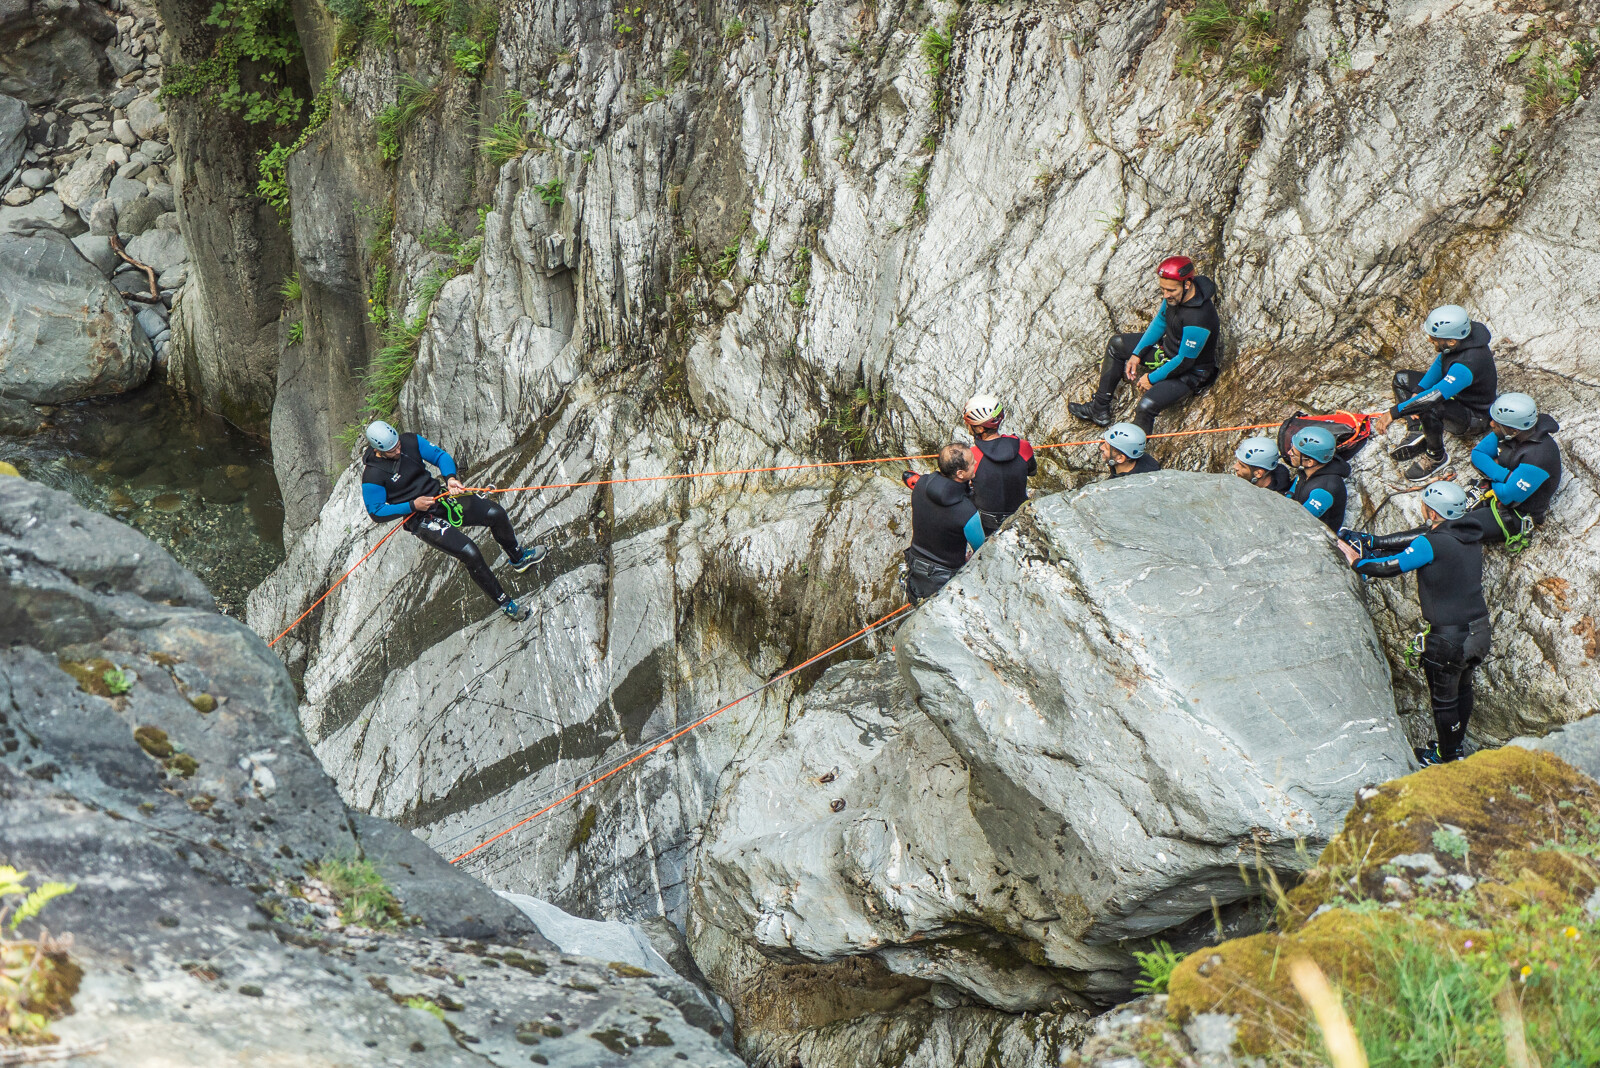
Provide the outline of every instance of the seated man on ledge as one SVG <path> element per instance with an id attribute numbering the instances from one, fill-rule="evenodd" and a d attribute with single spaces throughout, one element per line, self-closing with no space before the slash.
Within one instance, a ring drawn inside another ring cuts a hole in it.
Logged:
<path id="1" fill-rule="evenodd" d="M 544 547 L 521 548 L 507 513 L 498 505 L 476 495 L 464 493 L 465 487 L 457 478 L 457 467 L 451 455 L 418 434 L 400 433 L 385 421 L 376 421 L 367 426 L 366 437 L 370 447 L 363 455 L 362 499 L 370 516 L 379 523 L 402 517 L 406 531 L 462 562 L 475 582 L 511 620 L 521 622 L 530 614 L 504 591 L 474 541 L 462 531 L 462 527 L 488 526 L 515 571 L 524 572 L 546 556 Z M 443 486 L 424 464 L 432 464 L 447 479 Z"/>
<path id="2" fill-rule="evenodd" d="M 912 544 L 905 552 L 907 570 L 905 583 L 910 603 L 914 606 L 939 592 L 965 563 L 971 550 L 975 552 L 985 541 L 982 518 L 967 489 L 977 466 L 971 449 L 958 443 L 944 446 L 938 454 L 938 472 L 921 475 L 906 470 L 901 479 L 912 488 Z"/>

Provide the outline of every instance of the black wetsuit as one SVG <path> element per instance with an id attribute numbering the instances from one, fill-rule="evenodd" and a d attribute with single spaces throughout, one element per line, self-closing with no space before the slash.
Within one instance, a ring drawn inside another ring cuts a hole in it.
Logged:
<path id="1" fill-rule="evenodd" d="M 1037 463 L 1031 444 L 1026 440 L 1013 435 L 1003 435 L 996 438 L 974 442 L 979 459 L 970 485 L 970 495 L 980 514 L 985 537 L 991 534 L 1028 499 L 1027 480 L 1037 472 Z"/>
<path id="2" fill-rule="evenodd" d="M 1491 334 L 1485 324 L 1473 320 L 1469 336 L 1438 354 L 1426 372 L 1411 370 L 1401 371 L 1394 376 L 1393 389 L 1397 404 L 1389 412 L 1395 418 L 1415 417 L 1420 424 L 1428 453 L 1435 458 L 1445 456 L 1442 435 L 1447 423 L 1457 433 L 1469 433 L 1488 425 L 1488 411 L 1497 395 L 1497 370 L 1491 346 Z"/>
<path id="3" fill-rule="evenodd" d="M 461 507 L 460 526 L 451 525 L 446 507 L 438 501 L 428 512 L 416 512 L 410 502 L 421 496 L 438 496 L 446 487 L 425 465 L 432 462 L 447 479 L 457 473 L 456 463 L 448 453 L 419 435 L 404 432 L 399 439 L 400 455 L 390 460 L 367 448 L 363 458 L 362 495 L 369 514 L 380 523 L 402 517 L 405 530 L 462 562 L 477 585 L 499 605 L 510 600 L 476 544 L 461 528 L 487 526 L 510 560 L 517 560 L 520 551 L 516 534 L 507 514 L 500 506 L 476 495 L 463 495 L 453 498 Z"/>
<path id="4" fill-rule="evenodd" d="M 1424 637 L 1421 661 L 1428 682 L 1442 759 L 1458 759 L 1473 708 L 1472 672 L 1489 652 L 1491 640 L 1489 614 L 1482 587 L 1483 531 L 1479 514 L 1469 513 L 1461 519 L 1375 538 L 1370 546 L 1373 552 L 1391 554 L 1364 558 L 1354 565 L 1358 572 L 1369 577 L 1394 577 L 1411 571 L 1417 574 L 1420 607 L 1428 628 Z"/>
<path id="5" fill-rule="evenodd" d="M 1269 479 L 1264 488 L 1274 492 L 1287 495 L 1294 483 L 1294 474 L 1286 465 L 1280 462 L 1270 472 Z"/>
<path id="6" fill-rule="evenodd" d="M 1490 501 L 1486 501 L 1472 511 L 1482 518 L 1485 543 L 1492 544 L 1504 542 L 1508 533 L 1515 538 L 1526 515 L 1536 525 L 1543 523 L 1562 476 L 1561 449 L 1552 435 L 1561 428 L 1551 416 L 1541 413 L 1530 431 L 1502 441 L 1494 432 L 1485 436 L 1471 454 L 1472 465 L 1485 477 L 1499 502 L 1498 522 Z"/>
<path id="7" fill-rule="evenodd" d="M 1296 473 L 1285 495 L 1303 506 L 1336 533 L 1343 525 L 1347 504 L 1347 492 L 1345 480 L 1350 475 L 1350 467 L 1345 460 L 1336 456 L 1314 474 L 1307 476 L 1303 471 Z"/>
<path id="8" fill-rule="evenodd" d="M 1125 472 L 1120 472 L 1113 467 L 1110 471 L 1110 478 L 1117 478 L 1135 474 L 1149 473 L 1162 470 L 1162 465 L 1152 456 L 1145 454 L 1135 460 L 1132 468 Z"/>
<path id="9" fill-rule="evenodd" d="M 936 472 L 922 475 L 917 479 L 912 492 L 912 544 L 905 554 L 908 566 L 907 589 L 913 604 L 938 592 L 965 563 L 969 547 L 975 551 L 985 540 L 981 517 L 965 485 Z"/>
<path id="10" fill-rule="evenodd" d="M 1220 322 L 1214 303 L 1217 287 L 1208 277 L 1194 276 L 1194 296 L 1175 306 L 1164 300 L 1156 317 L 1143 334 L 1128 333 L 1115 335 L 1108 344 L 1103 361 L 1099 384 L 1092 403 L 1101 410 L 1109 411 L 1120 383 L 1124 382 L 1126 363 L 1132 355 L 1144 355 L 1143 366 L 1152 386 L 1139 400 L 1133 422 L 1150 434 L 1156 415 L 1185 398 L 1206 388 L 1217 374 L 1216 358 L 1220 341 Z"/>

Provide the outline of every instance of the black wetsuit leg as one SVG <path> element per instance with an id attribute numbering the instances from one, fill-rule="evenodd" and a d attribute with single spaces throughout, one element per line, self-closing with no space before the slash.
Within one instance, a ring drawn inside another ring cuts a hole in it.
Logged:
<path id="1" fill-rule="evenodd" d="M 1153 431 L 1155 417 L 1164 410 L 1178 403 L 1193 394 L 1193 389 L 1183 381 L 1169 378 L 1152 384 L 1151 388 L 1143 394 L 1137 404 L 1133 422 L 1148 434 Z"/>
<path id="2" fill-rule="evenodd" d="M 1459 758 L 1473 708 L 1472 673 L 1487 654 L 1490 642 L 1488 617 L 1484 617 L 1466 626 L 1435 627 L 1425 638 L 1422 665 L 1429 686 L 1432 709 L 1438 734 L 1438 745 L 1441 758 L 1447 761 Z"/>
<path id="3" fill-rule="evenodd" d="M 1094 399 L 1095 404 L 1103 408 L 1108 408 L 1113 404 L 1118 386 L 1126 380 L 1126 364 L 1142 335 L 1138 333 L 1121 333 L 1113 336 L 1107 345 L 1106 354 L 1102 362 L 1099 382 Z"/>
<path id="4" fill-rule="evenodd" d="M 410 532 L 433 547 L 461 561 L 476 584 L 498 605 L 509 599 L 478 547 L 462 529 L 451 526 L 441 514 L 428 513 L 414 528 L 410 528 Z"/>
<path id="5" fill-rule="evenodd" d="M 463 513 L 462 527 L 487 526 L 495 540 L 507 554 L 508 559 L 514 559 L 519 551 L 519 542 L 509 516 L 499 504 L 490 499 L 473 494 L 456 498 L 461 502 Z"/>
<path id="6" fill-rule="evenodd" d="M 1435 457 L 1444 455 L 1443 435 L 1446 422 L 1463 427 L 1470 427 L 1474 421 L 1473 412 L 1452 398 L 1410 407 L 1404 414 L 1406 418 L 1415 418 L 1421 429 L 1428 453 Z M 1424 371 L 1400 371 L 1394 376 L 1393 389 L 1397 404 L 1407 401 L 1418 392 Z"/>

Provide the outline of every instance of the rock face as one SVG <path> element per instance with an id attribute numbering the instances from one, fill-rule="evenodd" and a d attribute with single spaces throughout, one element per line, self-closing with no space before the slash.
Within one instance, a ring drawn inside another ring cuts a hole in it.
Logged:
<path id="1" fill-rule="evenodd" d="M 1183 945 L 1188 924 L 1257 894 L 1239 868 L 1299 871 L 1338 828 L 1358 789 L 1405 774 L 1413 767 L 1381 652 L 1353 580 L 1320 524 L 1299 508 L 1231 477 L 1166 472 L 1117 480 L 1034 502 L 896 634 L 896 656 L 830 670 L 779 737 L 740 761 L 724 784 L 698 864 L 691 932 L 697 958 L 749 1029 L 805 1030 L 850 981 L 839 962 L 870 963 L 900 980 L 878 980 L 874 995 L 1018 1013 L 1123 997 L 1136 971 L 1127 947 L 1158 935 Z M 790 991 L 777 974 L 806 975 L 805 993 Z"/>
<path id="2" fill-rule="evenodd" d="M 198 1067 L 255 1058 L 310 1065 L 527 1063 L 530 1043 L 548 1064 L 593 1065 L 627 1054 L 630 1063 L 736 1065 L 705 1027 L 722 1030 L 700 993 L 679 979 L 562 955 L 520 911 L 392 825 L 347 811 L 298 730 L 291 682 L 272 653 L 244 627 L 215 613 L 204 587 L 153 543 L 113 520 L 79 509 L 67 495 L 0 476 L 0 621 L 10 642 L 0 654 L 0 775 L 8 801 L 0 814 L 0 843 L 8 863 L 78 887 L 47 909 L 51 931 L 73 933 L 72 957 L 84 972 L 71 1014 L 53 1027 L 65 1041 L 107 1044 L 83 1064 Z M 390 887 L 407 926 L 376 930 L 337 920 L 327 885 L 308 875 L 307 864 L 367 859 Z"/>
<path id="3" fill-rule="evenodd" d="M 41 229 L 27 236 L 0 233 L 0 393 L 38 403 L 55 403 L 128 390 L 143 383 L 149 375 L 153 353 L 148 338 L 135 321 L 118 292 L 64 235 Z"/>

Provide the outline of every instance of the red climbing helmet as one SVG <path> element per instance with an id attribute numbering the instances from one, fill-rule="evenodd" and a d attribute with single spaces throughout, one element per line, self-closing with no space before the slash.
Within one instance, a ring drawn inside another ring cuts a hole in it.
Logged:
<path id="1" fill-rule="evenodd" d="M 1193 261 L 1187 257 L 1179 255 L 1169 257 L 1162 261 L 1158 268 L 1158 276 L 1163 279 L 1185 281 L 1192 277 L 1195 270 Z"/>

